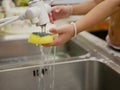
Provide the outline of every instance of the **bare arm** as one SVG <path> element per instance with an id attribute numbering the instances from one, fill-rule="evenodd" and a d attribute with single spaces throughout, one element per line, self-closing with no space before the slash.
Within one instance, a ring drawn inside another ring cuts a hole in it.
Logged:
<path id="1" fill-rule="evenodd" d="M 87 13 L 89 12 L 87 11 L 89 11 L 93 8 L 98 4 L 104 0 L 92 0 L 90 1 L 84 2 L 76 5 L 72 5 L 73 8 L 72 15 L 83 15 Z"/>
<path id="2" fill-rule="evenodd" d="M 73 6 L 73 10 L 72 14 L 87 14 L 84 17 L 79 20 L 75 22 L 76 23 L 72 25 L 71 24 L 63 25 L 64 26 L 54 28 L 50 30 L 51 33 L 58 34 L 58 35 L 54 40 L 54 42 L 47 45 L 47 46 L 56 45 L 60 45 L 66 42 L 73 37 L 76 31 L 76 30 L 77 27 L 77 33 L 81 32 L 82 31 L 83 31 L 89 27 L 90 27 L 98 23 L 103 20 L 107 17 L 114 13 L 114 12 L 118 11 L 118 9 L 120 10 L 119 4 L 120 6 L 120 0 L 94 0 L 94 2 L 90 1 L 82 4 L 83 5 L 77 5 Z M 87 7 L 85 9 L 85 6 L 89 6 Z M 75 24 L 76 26 L 76 27 L 75 29 Z M 75 8 L 76 6 L 76 10 Z"/>
<path id="3" fill-rule="evenodd" d="M 105 18 L 109 16 L 113 13 L 119 9 L 120 1 L 120 0 L 105 0 L 103 1 L 97 5 L 97 6 L 92 9 L 81 19 L 76 22 L 77 30 L 78 28 L 78 33 L 84 30 L 89 27 L 94 25 L 105 19 Z"/>

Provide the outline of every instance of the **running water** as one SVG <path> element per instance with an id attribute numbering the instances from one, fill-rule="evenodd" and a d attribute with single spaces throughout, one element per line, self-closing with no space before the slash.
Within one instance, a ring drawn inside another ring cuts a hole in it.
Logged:
<path id="1" fill-rule="evenodd" d="M 39 68 L 40 74 L 38 80 L 38 89 L 36 90 L 54 90 L 54 85 L 55 71 L 55 64 L 54 66 L 55 61 L 56 49 L 56 47 L 44 47 L 40 45 L 41 60 L 44 62 L 42 67 L 41 64 Z M 50 63 L 54 63 L 51 65 L 47 66 L 44 64 L 49 64 Z M 53 56 L 51 53 L 53 49 Z"/>

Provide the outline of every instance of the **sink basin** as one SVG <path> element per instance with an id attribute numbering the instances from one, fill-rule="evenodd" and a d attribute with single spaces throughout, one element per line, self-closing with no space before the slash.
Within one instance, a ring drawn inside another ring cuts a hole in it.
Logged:
<path id="1" fill-rule="evenodd" d="M 120 74 L 119 74 L 113 70 L 103 63 L 95 61 L 86 61 L 84 62 L 75 63 L 60 65 L 56 66 L 55 79 L 55 90 L 119 90 L 120 88 L 119 84 L 120 82 Z"/>
<path id="2" fill-rule="evenodd" d="M 97 61 L 89 61 L 89 60 L 84 61 L 78 60 L 80 61 L 69 63 L 59 64 L 54 66 L 55 70 L 54 75 L 55 73 L 54 82 L 54 90 L 120 90 L 120 85 L 119 87 L 120 79 L 120 74 L 115 71 L 105 64 L 105 63 Z M 49 83 L 49 69 L 46 69 L 44 73 L 43 72 L 43 71 L 41 72 L 40 68 L 44 69 L 50 67 L 50 66 L 43 67 L 35 66 L 30 66 L 32 67 L 22 68 L 12 69 L 4 70 L 0 72 L 0 90 L 43 90 L 38 88 L 39 82 L 39 77 L 41 77 L 41 73 L 43 75 L 42 77 L 43 81 L 45 79 L 44 85 L 43 82 L 42 82 L 40 86 L 42 87 L 43 86 L 47 89 L 45 90 L 51 90 L 48 81 Z"/>
<path id="3" fill-rule="evenodd" d="M 0 51 L 3 51 L 1 52 L 0 53 L 0 70 L 7 69 L 15 68 L 26 66 L 24 67 L 29 66 L 35 64 L 40 64 L 37 62 L 41 61 L 40 62 L 44 61 L 44 56 L 43 56 L 41 51 L 39 50 L 43 48 L 43 52 L 47 55 L 45 56 L 49 58 L 50 60 L 49 55 L 53 58 L 50 59 L 53 59 L 54 57 L 54 49 L 55 51 L 55 55 L 56 61 L 60 61 L 58 60 L 63 59 L 70 58 L 68 59 L 75 57 L 83 56 L 88 54 L 87 50 L 86 50 L 82 47 L 79 45 L 78 45 L 77 41 L 73 40 L 71 40 L 65 44 L 61 45 L 62 46 L 52 47 L 42 47 L 38 45 L 34 45 L 27 42 L 27 39 L 23 39 L 19 40 L 15 40 L 0 42 Z M 47 52 L 51 51 L 50 52 L 50 53 Z M 9 44 L 9 48 L 8 46 Z M 36 62 L 33 62 L 34 61 Z"/>
<path id="4" fill-rule="evenodd" d="M 16 40 L 0 41 L 0 62 L 2 59 L 6 59 L 20 57 L 24 57 L 28 56 L 27 57 L 39 55 L 41 54 L 40 50 L 40 46 L 38 45 L 36 45 L 28 43 L 27 38 L 23 38 L 25 39 Z M 76 40 L 72 40 L 67 43 L 63 45 L 57 47 L 57 51 L 56 51 L 58 56 L 65 57 L 66 54 L 66 57 L 68 53 L 68 56 L 72 57 L 77 56 L 83 55 L 87 53 L 88 52 L 74 41 Z M 48 49 L 50 48 L 48 47 L 49 48 L 45 47 L 43 48 L 47 50 Z"/>

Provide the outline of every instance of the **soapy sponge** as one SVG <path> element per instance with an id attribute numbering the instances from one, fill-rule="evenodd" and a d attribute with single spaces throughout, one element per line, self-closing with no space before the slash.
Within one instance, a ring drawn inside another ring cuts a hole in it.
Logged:
<path id="1" fill-rule="evenodd" d="M 45 44 L 52 43 L 55 36 L 56 35 L 48 33 L 42 32 L 36 32 L 32 33 L 29 37 L 28 42 L 34 44 Z"/>

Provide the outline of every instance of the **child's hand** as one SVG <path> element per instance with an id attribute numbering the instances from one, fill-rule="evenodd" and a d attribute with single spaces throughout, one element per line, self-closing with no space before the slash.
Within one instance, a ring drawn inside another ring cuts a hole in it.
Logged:
<path id="1" fill-rule="evenodd" d="M 70 16 L 72 12 L 72 7 L 70 6 L 55 6 L 53 7 L 52 8 L 52 9 L 50 13 L 49 14 L 50 20 L 52 23 L 56 20 L 64 18 Z"/>
<path id="2" fill-rule="evenodd" d="M 48 44 L 42 45 L 45 46 L 57 46 L 61 45 L 65 43 L 69 40 L 74 36 L 74 33 L 73 26 L 70 24 L 66 25 L 65 25 L 58 28 L 54 28 L 50 29 L 50 32 L 54 34 L 57 34 L 57 36 L 55 37 L 53 42 Z"/>

